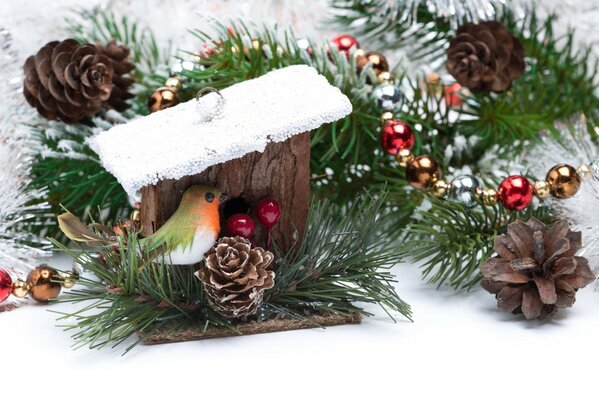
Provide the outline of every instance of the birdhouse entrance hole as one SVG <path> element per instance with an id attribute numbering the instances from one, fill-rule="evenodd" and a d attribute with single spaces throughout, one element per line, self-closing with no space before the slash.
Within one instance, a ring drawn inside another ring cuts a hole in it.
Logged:
<path id="1" fill-rule="evenodd" d="M 223 205 L 222 210 L 222 216 L 225 222 L 229 217 L 235 214 L 241 213 L 248 214 L 250 210 L 250 205 L 244 198 L 240 197 L 235 197 L 226 200 Z"/>

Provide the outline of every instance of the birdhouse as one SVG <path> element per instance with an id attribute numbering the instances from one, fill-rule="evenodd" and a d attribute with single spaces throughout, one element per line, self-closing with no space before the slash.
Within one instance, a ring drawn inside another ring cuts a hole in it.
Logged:
<path id="1" fill-rule="evenodd" d="M 270 72 L 261 77 L 236 84 L 219 92 L 210 94 L 117 126 L 92 138 L 90 143 L 106 169 L 114 175 L 129 194 L 141 194 L 140 214 L 143 233 L 149 235 L 159 228 L 176 210 L 186 189 L 195 184 L 206 184 L 217 188 L 228 195 L 228 199 L 220 206 L 221 227 L 225 226 L 225 220 L 235 213 L 252 213 L 257 202 L 266 197 L 276 199 L 281 207 L 281 217 L 271 231 L 272 239 L 285 251 L 304 233 L 310 202 L 310 131 L 322 125 L 342 118 L 352 111 L 350 100 L 314 69 L 304 65 L 297 65 Z M 257 224 L 253 241 L 261 245 L 265 243 L 266 229 Z"/>

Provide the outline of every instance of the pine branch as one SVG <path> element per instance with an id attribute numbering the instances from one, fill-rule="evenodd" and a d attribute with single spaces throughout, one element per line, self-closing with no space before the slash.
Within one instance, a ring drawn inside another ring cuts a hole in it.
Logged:
<path id="1" fill-rule="evenodd" d="M 521 212 L 511 212 L 500 205 L 491 207 L 481 205 L 468 210 L 456 202 L 429 197 L 430 209 L 420 209 L 407 230 L 407 238 L 401 246 L 401 255 L 419 264 L 428 283 L 435 284 L 439 287 L 446 285 L 462 290 L 471 290 L 480 280 L 479 265 L 493 254 L 493 241 L 496 235 L 506 233 L 508 224 L 518 219 L 527 220 L 531 215 L 545 222 L 551 222 L 551 216 L 545 207 L 531 208 Z"/>

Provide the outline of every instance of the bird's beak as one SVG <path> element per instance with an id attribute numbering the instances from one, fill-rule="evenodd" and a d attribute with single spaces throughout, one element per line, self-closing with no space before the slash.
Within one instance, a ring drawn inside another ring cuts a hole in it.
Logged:
<path id="1" fill-rule="evenodd" d="M 226 193 L 221 193 L 221 194 L 219 198 L 219 202 L 221 202 L 221 203 L 225 201 L 229 198 L 229 195 Z"/>

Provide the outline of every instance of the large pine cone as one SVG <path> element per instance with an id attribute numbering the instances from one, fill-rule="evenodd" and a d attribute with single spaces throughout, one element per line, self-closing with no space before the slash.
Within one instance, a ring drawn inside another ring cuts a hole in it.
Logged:
<path id="1" fill-rule="evenodd" d="M 546 319 L 555 313 L 558 308 L 570 307 L 574 304 L 576 291 L 592 282 L 596 279 L 586 258 L 574 256 L 581 246 L 581 233 L 570 230 L 567 220 L 561 220 L 548 229 L 538 219 L 532 218 L 525 223 L 519 221 L 509 224 L 507 235 L 500 235 L 495 238 L 494 246 L 497 256 L 490 258 L 481 267 L 483 278 L 481 284 L 484 289 L 496 295 L 499 308 L 515 314 L 522 313 L 528 319 Z"/>
<path id="2" fill-rule="evenodd" d="M 125 100 L 132 96 L 126 93 L 133 80 L 120 76 L 131 71 L 133 65 L 127 61 L 129 50 L 112 42 L 106 47 L 89 44 L 81 45 L 73 39 L 68 39 L 61 42 L 56 41 L 50 42 L 41 48 L 35 56 L 30 56 L 26 61 L 24 67 L 24 94 L 29 104 L 36 108 L 41 115 L 50 120 L 60 119 L 66 123 L 76 123 L 87 117 L 95 115 L 103 108 L 113 107 L 122 111 L 126 107 Z"/>
<path id="3" fill-rule="evenodd" d="M 508 88 L 513 80 L 517 78 L 523 73 L 525 65 L 523 48 L 521 44 L 501 23 L 494 21 L 487 21 L 477 24 L 465 24 L 458 29 L 456 37 L 451 41 L 447 54 L 446 68 L 449 73 L 462 85 L 474 92 L 500 92 Z"/>
<path id="4" fill-rule="evenodd" d="M 264 291 L 273 287 L 275 274 L 269 267 L 274 257 L 272 253 L 258 247 L 252 249 L 250 241 L 240 237 L 226 237 L 219 240 L 215 246 L 205 255 L 205 263 L 197 274 L 204 284 L 205 293 L 214 310 L 229 318 L 244 318 L 256 313 L 258 308 L 263 301 Z"/>

